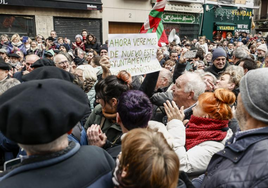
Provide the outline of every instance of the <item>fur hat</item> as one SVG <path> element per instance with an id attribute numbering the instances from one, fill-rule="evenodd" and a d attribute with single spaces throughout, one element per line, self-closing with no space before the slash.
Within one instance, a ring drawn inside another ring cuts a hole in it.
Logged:
<path id="1" fill-rule="evenodd" d="M 79 39 L 83 40 L 82 36 L 79 34 L 75 36 L 75 40 L 77 38 L 81 38 Z"/>
<path id="2" fill-rule="evenodd" d="M 267 124 L 268 124 L 268 96 L 267 98 L 268 92 L 268 87 L 263 87 L 267 85 L 268 85 L 268 68 L 260 68 L 258 69 L 252 70 L 247 73 L 242 79 L 240 83 L 240 92 L 243 103 L 244 106 L 247 112 L 254 118 Z"/>
<path id="3" fill-rule="evenodd" d="M 261 50 L 265 52 L 266 53 L 267 52 L 267 48 L 266 44 L 262 44 L 256 48 L 258 49 L 256 50 Z"/>

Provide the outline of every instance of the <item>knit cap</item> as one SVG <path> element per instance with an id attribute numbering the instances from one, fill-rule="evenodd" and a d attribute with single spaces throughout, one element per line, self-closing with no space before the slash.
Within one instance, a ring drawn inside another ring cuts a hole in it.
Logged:
<path id="1" fill-rule="evenodd" d="M 213 61 L 219 57 L 224 56 L 222 57 L 227 57 L 227 55 L 223 48 L 218 47 L 218 48 L 215 49 L 212 54 L 213 56 L 212 57 L 212 61 Z"/>
<path id="2" fill-rule="evenodd" d="M 267 52 L 267 48 L 266 44 L 262 44 L 256 48 L 258 49 L 256 50 L 261 50 L 265 52 L 266 53 Z"/>
<path id="3" fill-rule="evenodd" d="M 268 124 L 268 96 L 267 98 L 268 92 L 268 87 L 264 87 L 268 85 L 268 68 L 260 68 L 258 69 L 252 70 L 250 71 L 241 79 L 240 84 L 240 92 L 243 103 L 244 106 L 247 112 L 254 118 L 267 124 Z"/>

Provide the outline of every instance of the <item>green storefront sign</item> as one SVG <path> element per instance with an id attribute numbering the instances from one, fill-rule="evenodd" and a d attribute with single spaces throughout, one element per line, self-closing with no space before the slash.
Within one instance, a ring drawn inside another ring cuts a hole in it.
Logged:
<path id="1" fill-rule="evenodd" d="M 167 23 L 181 23 L 188 24 L 186 23 L 191 24 L 197 24 L 199 23 L 198 20 L 197 20 L 195 15 L 185 14 L 176 14 L 164 13 L 163 16 L 163 21 Z"/>
<path id="2" fill-rule="evenodd" d="M 212 41 L 214 36 L 215 38 L 215 33 L 218 31 L 226 31 L 231 32 L 233 35 L 235 31 L 239 31 L 250 32 L 251 26 L 252 10 L 251 8 L 244 8 L 244 10 L 239 11 L 239 7 L 235 6 L 216 6 L 213 4 L 205 4 L 204 7 L 204 17 L 202 25 L 202 30 L 201 35 L 205 36 Z"/>
<path id="3" fill-rule="evenodd" d="M 234 31 L 235 30 L 235 26 L 217 26 L 217 30 L 223 30 L 230 31 Z"/>

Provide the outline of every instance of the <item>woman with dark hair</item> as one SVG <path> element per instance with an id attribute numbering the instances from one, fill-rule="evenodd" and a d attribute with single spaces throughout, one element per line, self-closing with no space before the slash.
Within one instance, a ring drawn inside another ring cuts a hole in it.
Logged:
<path id="1" fill-rule="evenodd" d="M 93 111 L 90 115 L 85 125 L 85 128 L 92 132 L 97 133 L 98 131 L 98 135 L 94 135 L 92 139 L 89 144 L 99 146 L 104 148 L 113 147 L 121 142 L 120 138 L 122 134 L 122 131 L 120 127 L 116 122 L 116 116 L 118 100 L 122 93 L 130 89 L 130 85 L 128 77 L 125 76 L 125 72 L 121 71 L 117 76 L 111 75 L 100 81 L 95 85 L 96 99 L 99 104 L 95 107 Z M 94 137 L 98 137 L 95 139 Z"/>
<path id="2" fill-rule="evenodd" d="M 130 131 L 123 137 L 122 144 L 122 151 L 117 160 L 117 165 L 113 174 L 113 181 L 116 188 L 172 188 L 176 188 L 178 183 L 179 171 L 180 162 L 176 154 L 170 146 L 169 146 L 162 133 L 156 132 L 142 128 L 137 128 Z"/>
<path id="3" fill-rule="evenodd" d="M 180 110 L 176 105 L 174 101 L 172 101 L 172 105 L 168 100 L 164 105 L 168 118 L 167 128 L 170 134 L 172 134 L 174 138 L 175 151 L 179 157 L 181 166 L 180 165 L 180 170 L 190 173 L 204 173 L 211 158 L 214 154 L 223 149 L 226 142 L 233 134 L 232 130 L 228 128 L 228 123 L 231 118 L 232 120 L 232 111 L 230 105 L 234 103 L 236 98 L 233 92 L 225 89 L 218 89 L 213 92 L 205 92 L 199 96 L 198 101 L 193 109 L 193 114 L 185 128 L 182 122 L 184 118 L 183 106 Z"/>
<path id="4" fill-rule="evenodd" d="M 92 34 L 88 34 L 86 40 L 85 46 L 86 52 L 92 51 L 90 50 L 92 49 L 98 53 L 99 55 L 100 50 L 100 46 L 97 42 L 97 38 Z"/>

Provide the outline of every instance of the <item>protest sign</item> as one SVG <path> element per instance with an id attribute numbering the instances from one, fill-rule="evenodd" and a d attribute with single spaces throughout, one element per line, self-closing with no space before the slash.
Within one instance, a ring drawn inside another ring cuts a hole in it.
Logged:
<path id="1" fill-rule="evenodd" d="M 121 70 L 125 70 L 131 74 L 132 76 L 150 73 L 152 72 L 159 71 L 161 68 L 160 64 L 156 57 L 157 47 L 158 41 L 156 33 L 147 33 L 145 34 L 109 34 L 109 44 L 108 42 L 109 50 L 109 54 L 111 66 L 110 70 L 112 74 L 117 74 Z"/>

